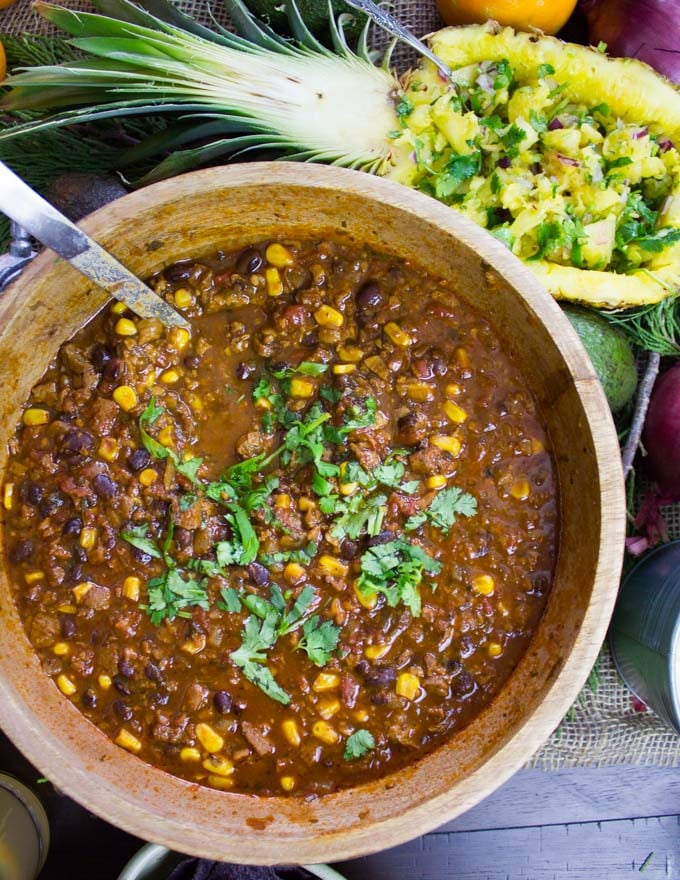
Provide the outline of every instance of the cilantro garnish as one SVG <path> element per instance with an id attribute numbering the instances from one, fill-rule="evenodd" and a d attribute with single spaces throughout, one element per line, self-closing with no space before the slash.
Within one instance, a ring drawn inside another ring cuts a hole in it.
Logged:
<path id="1" fill-rule="evenodd" d="M 178 473 L 186 477 L 195 485 L 198 481 L 197 473 L 203 461 L 201 457 L 191 457 L 185 460 L 181 459 L 172 449 L 164 446 L 152 437 L 146 430 L 148 426 L 153 425 L 164 411 L 163 407 L 157 404 L 153 395 L 139 418 L 139 429 L 143 445 L 152 456 L 159 460 L 171 459 Z"/>
<path id="2" fill-rule="evenodd" d="M 250 615 L 246 620 L 242 634 L 242 645 L 235 651 L 231 652 L 230 657 L 232 661 L 249 681 L 258 687 L 270 698 L 284 705 L 288 705 L 291 699 L 290 695 L 277 683 L 271 671 L 266 664 L 267 658 L 266 653 L 275 643 L 278 636 L 277 629 L 278 613 L 273 609 L 261 622 L 256 615 Z"/>
<path id="3" fill-rule="evenodd" d="M 401 124 L 404 125 L 406 118 L 410 115 L 413 110 L 413 105 L 409 99 L 404 95 L 401 95 L 396 106 L 396 114 Z"/>
<path id="4" fill-rule="evenodd" d="M 216 602 L 217 606 L 220 610 L 224 610 L 230 613 L 239 613 L 241 610 L 241 600 L 238 592 L 234 589 L 230 587 L 222 587 L 220 591 L 221 598 Z"/>
<path id="5" fill-rule="evenodd" d="M 317 666 L 325 666 L 332 654 L 336 650 L 339 638 L 340 629 L 329 620 L 320 623 L 320 619 L 317 614 L 305 621 L 303 628 L 303 634 L 298 643 L 298 647 L 306 652 L 310 660 Z"/>
<path id="6" fill-rule="evenodd" d="M 389 542 L 372 547 L 364 553 L 361 559 L 361 572 L 357 581 L 357 588 L 365 595 L 381 594 L 385 596 L 389 606 L 394 607 L 401 602 L 408 607 L 414 617 L 419 617 L 421 609 L 421 599 L 418 587 L 422 581 L 424 573 L 438 574 L 443 566 L 418 546 L 400 538 Z"/>
<path id="7" fill-rule="evenodd" d="M 512 123 L 500 137 L 500 139 L 506 150 L 509 157 L 513 158 L 517 156 L 519 152 L 519 144 L 526 139 L 526 132 L 516 124 Z"/>
<path id="8" fill-rule="evenodd" d="M 154 558 L 162 558 L 162 554 L 155 540 L 148 537 L 149 526 L 146 522 L 140 525 L 121 532 L 121 537 L 129 544 Z"/>
<path id="9" fill-rule="evenodd" d="M 347 739 L 343 758 L 348 761 L 361 758 L 370 751 L 375 748 L 375 741 L 371 732 L 365 729 L 360 729 L 351 734 Z"/>
<path id="10" fill-rule="evenodd" d="M 480 173 L 482 162 L 482 155 L 479 150 L 467 155 L 461 155 L 455 154 L 451 157 L 442 171 L 438 173 L 435 179 L 435 194 L 438 199 L 444 199 L 452 195 L 462 183 Z"/>
<path id="11" fill-rule="evenodd" d="M 548 76 L 551 76 L 555 74 L 555 69 L 551 64 L 547 63 L 543 63 L 538 66 L 537 72 L 537 76 L 540 80 Z"/>
<path id="12" fill-rule="evenodd" d="M 464 493 L 459 487 L 453 487 L 443 490 L 437 494 L 427 509 L 409 518 L 405 525 L 406 530 L 412 530 L 418 527 L 427 520 L 446 535 L 456 520 L 457 516 L 462 515 L 468 517 L 474 516 L 477 512 L 477 501 L 470 493 Z"/>
<path id="13" fill-rule="evenodd" d="M 148 581 L 148 604 L 143 606 L 149 615 L 152 623 L 157 626 L 166 618 L 173 620 L 176 616 L 187 617 L 192 616 L 183 610 L 189 606 L 197 606 L 208 611 L 209 605 L 205 580 L 198 581 L 192 578 L 185 580 L 177 569 L 173 566 L 161 576 Z"/>

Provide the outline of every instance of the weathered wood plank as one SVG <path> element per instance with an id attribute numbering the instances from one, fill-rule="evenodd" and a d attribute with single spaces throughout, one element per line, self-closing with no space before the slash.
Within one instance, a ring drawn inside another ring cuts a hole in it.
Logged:
<path id="1" fill-rule="evenodd" d="M 518 827 L 674 815 L 680 812 L 680 768 L 638 767 L 616 767 L 571 769 L 554 772 L 538 770 L 522 770 L 497 791 L 463 815 L 441 827 L 439 831 L 460 831 Z"/>
<path id="2" fill-rule="evenodd" d="M 640 876 L 640 868 L 652 852 L 640 880 L 669 880 L 677 877 L 677 868 L 680 863 L 680 816 L 658 818 L 484 831 L 433 833 L 402 846 L 371 856 L 338 865 L 338 869 L 350 880 L 483 880 L 619 880 L 624 877 Z"/>

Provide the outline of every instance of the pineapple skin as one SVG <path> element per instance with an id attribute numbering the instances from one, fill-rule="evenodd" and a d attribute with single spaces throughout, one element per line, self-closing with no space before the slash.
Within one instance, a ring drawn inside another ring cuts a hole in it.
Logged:
<path id="1" fill-rule="evenodd" d="M 680 144 L 680 90 L 645 64 L 634 59 L 610 58 L 595 49 L 563 42 L 555 38 L 517 32 L 490 22 L 484 25 L 444 28 L 428 37 L 433 51 L 455 71 L 486 61 L 509 61 L 520 81 L 535 74 L 538 65 L 547 64 L 554 68 L 552 79 L 567 86 L 565 93 L 575 102 L 590 106 L 607 103 L 613 114 L 625 121 L 647 126 L 652 133 L 668 137 L 676 144 Z M 546 260 L 525 260 L 527 265 L 555 299 L 572 301 L 596 308 L 616 310 L 652 304 L 680 291 L 680 241 L 654 255 L 643 269 L 623 274 L 599 269 L 582 269 Z M 417 185 L 413 151 L 400 138 L 381 174 L 407 185 Z M 404 78 L 403 86 L 406 93 L 414 83 L 445 91 L 440 77 L 432 64 L 425 59 Z M 658 224 L 680 228 L 680 171 L 678 167 L 673 175 L 673 185 Z M 459 144 L 469 131 L 469 121 L 464 125 L 459 118 L 450 120 L 448 129 L 438 120 L 437 129 L 444 132 L 450 145 Z M 416 112 L 412 129 L 410 116 L 405 123 L 412 141 L 427 124 L 422 113 Z M 477 219 L 469 210 L 464 213 Z M 480 215 L 478 223 L 485 225 Z"/>

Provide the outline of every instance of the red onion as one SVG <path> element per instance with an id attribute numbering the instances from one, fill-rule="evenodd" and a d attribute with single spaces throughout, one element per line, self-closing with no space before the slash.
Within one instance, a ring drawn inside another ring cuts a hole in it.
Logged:
<path id="1" fill-rule="evenodd" d="M 557 159 L 564 165 L 576 167 L 579 167 L 580 164 L 579 161 L 570 157 L 567 157 L 559 153 L 557 155 Z"/>
<path id="2" fill-rule="evenodd" d="M 557 116 L 552 119 L 548 125 L 548 129 L 552 131 L 557 130 L 565 128 L 560 120 Z"/>
<path id="3" fill-rule="evenodd" d="M 673 82 L 680 83 L 680 2 L 676 0 L 582 0 L 581 4 L 589 23 L 589 37 L 591 44 L 607 43 L 607 52 L 612 55 L 634 57 L 649 64 Z"/>
<path id="4" fill-rule="evenodd" d="M 649 130 L 646 126 L 645 128 L 638 129 L 633 136 L 633 139 L 641 139 L 649 134 Z"/>
<path id="5" fill-rule="evenodd" d="M 666 503 L 680 501 L 680 364 L 676 364 L 657 381 L 652 394 L 643 433 L 643 442 L 651 469 Z"/>
<path id="6" fill-rule="evenodd" d="M 659 138 L 658 143 L 659 150 L 663 153 L 668 151 L 674 148 L 674 145 L 670 138 L 664 136 L 664 137 Z"/>

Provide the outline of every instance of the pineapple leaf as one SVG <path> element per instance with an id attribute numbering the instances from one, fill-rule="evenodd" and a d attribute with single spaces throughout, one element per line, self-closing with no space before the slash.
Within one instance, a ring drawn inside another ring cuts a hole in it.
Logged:
<path id="1" fill-rule="evenodd" d="M 223 0 L 231 18 L 239 33 L 253 44 L 265 49 L 279 53 L 284 52 L 295 54 L 293 47 L 264 23 L 257 20 L 241 0 Z"/>
<path id="2" fill-rule="evenodd" d="M 295 0 L 290 0 L 286 4 L 286 10 L 289 23 L 292 32 L 298 42 L 319 55 L 330 55 L 332 54 L 312 33 L 307 26 L 300 12 Z"/>

